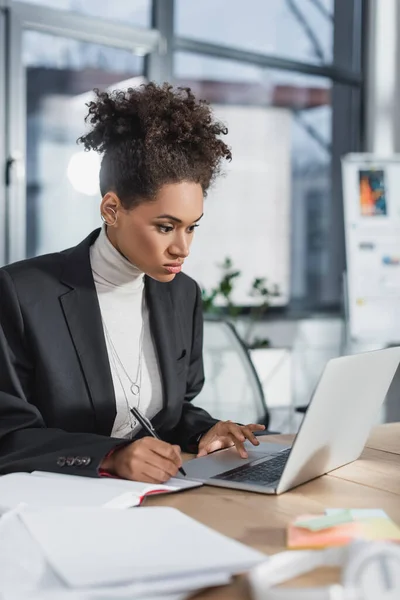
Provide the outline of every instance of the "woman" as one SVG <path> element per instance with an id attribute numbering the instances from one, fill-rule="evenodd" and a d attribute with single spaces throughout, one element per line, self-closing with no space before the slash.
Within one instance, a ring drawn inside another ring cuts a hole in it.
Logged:
<path id="1" fill-rule="evenodd" d="M 202 455 L 234 444 L 245 458 L 244 439 L 259 444 L 252 431 L 264 429 L 261 425 L 242 426 L 217 420 L 191 403 L 203 386 L 201 296 L 196 282 L 180 272 L 203 213 L 203 198 L 223 159 L 232 158 L 229 149 L 219 136 L 227 130 L 213 119 L 209 106 L 196 100 L 190 90 L 175 90 L 165 83 L 162 87 L 151 84 L 110 94 L 97 92 L 96 100 L 88 104 L 91 130 L 77 141 L 102 154 L 100 177 L 102 229 L 93 232 L 75 248 L 9 265 L 0 270 L 0 473 L 40 470 L 90 476 L 111 475 L 139 481 L 162 482 L 175 475 L 181 464 L 181 449 Z M 150 419 L 161 440 L 147 436 L 130 412 L 133 406 Z"/>

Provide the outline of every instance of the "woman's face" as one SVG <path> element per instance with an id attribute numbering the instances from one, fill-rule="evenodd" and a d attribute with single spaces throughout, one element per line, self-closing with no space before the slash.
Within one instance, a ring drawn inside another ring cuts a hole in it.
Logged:
<path id="1" fill-rule="evenodd" d="M 142 271 L 154 279 L 163 282 L 170 282 L 180 271 L 183 263 L 189 253 L 195 230 L 203 213 L 203 193 L 201 185 L 193 182 L 179 182 L 181 183 L 165 184 L 159 191 L 154 201 L 144 201 L 136 207 L 130 210 L 124 209 L 116 195 L 112 193 L 106 194 L 102 200 L 101 209 L 102 214 L 110 224 L 115 221 L 113 209 L 117 216 L 115 225 L 107 227 L 107 235 L 111 242 L 118 251 Z"/>

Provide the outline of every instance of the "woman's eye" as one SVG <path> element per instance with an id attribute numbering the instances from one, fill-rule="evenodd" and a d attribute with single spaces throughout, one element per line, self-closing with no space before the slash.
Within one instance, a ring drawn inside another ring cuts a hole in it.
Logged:
<path id="1" fill-rule="evenodd" d="M 161 233 L 166 234 L 172 232 L 174 229 L 174 227 L 170 225 L 157 225 L 158 228 Z M 192 224 L 194 225 L 188 227 L 187 231 L 190 233 L 193 233 L 195 229 L 195 228 L 199 226 L 198 224 Z"/>

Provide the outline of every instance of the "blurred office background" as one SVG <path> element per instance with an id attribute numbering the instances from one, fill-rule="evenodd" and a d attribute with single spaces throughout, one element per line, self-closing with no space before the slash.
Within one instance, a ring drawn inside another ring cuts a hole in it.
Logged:
<path id="1" fill-rule="evenodd" d="M 0 265 L 74 245 L 99 225 L 98 156 L 82 152 L 75 139 L 84 131 L 84 118 L 93 88 L 112 89 L 139 85 L 152 79 L 191 87 L 199 97 L 208 100 L 228 127 L 233 160 L 206 200 L 206 213 L 186 269 L 206 290 L 215 285 L 220 275 L 218 265 L 228 255 L 242 274 L 235 284 L 234 303 L 243 308 L 243 323 L 237 322 L 239 333 L 254 300 L 248 290 L 254 277 L 265 277 L 281 291 L 264 317 L 253 329 L 253 336 L 269 338 L 271 350 L 252 350 L 252 357 L 262 383 L 274 427 L 285 431 L 296 428 L 301 418 L 294 406 L 306 404 L 327 359 L 348 352 L 342 276 L 346 266 L 340 160 L 346 153 L 367 151 L 392 154 L 400 144 L 397 95 L 399 5 L 396 0 L 205 0 L 115 0 L 110 3 L 97 0 L 0 0 L 0 165 Z"/>

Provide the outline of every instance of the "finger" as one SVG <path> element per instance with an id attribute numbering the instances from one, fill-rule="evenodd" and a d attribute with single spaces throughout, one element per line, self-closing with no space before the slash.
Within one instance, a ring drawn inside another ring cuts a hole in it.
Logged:
<path id="1" fill-rule="evenodd" d="M 245 448 L 244 447 L 243 442 L 238 440 L 235 436 L 232 435 L 232 439 L 240 456 L 243 458 L 248 458 L 248 454 Z"/>
<path id="2" fill-rule="evenodd" d="M 248 424 L 244 427 L 247 427 L 251 429 L 253 431 L 259 431 L 264 430 L 266 429 L 265 425 L 259 424 Z"/>
<path id="3" fill-rule="evenodd" d="M 248 454 L 243 444 L 246 438 L 242 431 L 241 427 L 236 424 L 228 424 L 228 434 L 230 438 L 236 447 L 237 450 L 242 458 L 247 458 Z"/>
<path id="4" fill-rule="evenodd" d="M 155 479 L 159 482 L 165 483 L 169 479 L 172 477 L 175 477 L 178 471 L 178 467 L 170 462 L 165 459 L 161 459 L 157 454 L 153 453 L 146 457 L 143 461 L 142 466 L 143 464 L 142 470 Z M 162 462 L 166 460 L 166 463 Z"/>
<path id="5" fill-rule="evenodd" d="M 151 476 L 151 468 L 148 472 L 148 464 L 143 461 L 143 459 L 138 459 L 137 457 L 132 461 L 126 461 L 122 466 L 119 472 L 119 476 L 125 479 L 149 483 L 160 483 L 160 481 L 157 477 Z"/>
<path id="6" fill-rule="evenodd" d="M 136 447 L 136 452 L 131 457 L 131 469 L 133 470 L 137 461 L 150 464 L 156 468 L 160 468 L 168 474 L 168 477 L 175 476 L 181 463 L 181 457 L 177 455 L 177 451 L 171 445 L 156 439 L 152 439 L 148 442 L 146 439 L 146 443 Z M 152 442 L 160 442 L 160 444 L 156 444 Z M 161 447 L 161 454 L 157 453 L 159 452 Z"/>
<path id="7" fill-rule="evenodd" d="M 251 426 L 243 426 L 241 429 L 246 438 L 254 445 L 259 445 L 260 443 L 256 436 L 253 433 L 251 429 Z"/>
<path id="8" fill-rule="evenodd" d="M 230 447 L 234 445 L 234 444 L 230 436 L 225 436 L 217 439 L 209 443 L 204 446 L 200 446 L 197 456 L 198 457 L 204 456 L 217 450 Z"/>
<path id="9" fill-rule="evenodd" d="M 180 448 L 178 453 L 176 445 L 175 447 L 168 443 L 154 438 L 149 438 L 148 447 L 151 451 L 163 458 L 165 458 L 171 461 L 179 467 L 182 465 L 182 460 L 180 450 Z"/>
<path id="10" fill-rule="evenodd" d="M 169 473 L 167 473 L 160 468 L 152 464 L 148 463 L 143 463 L 142 472 L 142 477 L 146 477 L 146 481 L 152 480 L 152 483 L 165 483 L 170 477 Z"/>
<path id="11" fill-rule="evenodd" d="M 150 464 L 158 469 L 159 469 L 166 473 L 169 477 L 173 477 L 177 474 L 178 470 L 178 465 L 171 460 L 164 458 L 159 455 L 155 453 L 151 453 L 151 454 L 145 457 L 145 462 Z"/>
<path id="12" fill-rule="evenodd" d="M 143 471 L 141 471 L 134 480 L 147 483 L 156 484 L 162 483 L 161 481 L 156 478 L 150 476 L 147 472 Z"/>
<path id="13" fill-rule="evenodd" d="M 246 437 L 242 431 L 242 427 L 234 423 L 229 423 L 228 425 L 227 423 L 228 434 L 232 436 L 236 440 L 243 443 L 245 441 Z"/>
<path id="14" fill-rule="evenodd" d="M 206 456 L 208 453 L 207 449 L 205 448 L 207 447 L 200 449 L 197 454 L 196 456 L 197 458 L 199 457 Z"/>
<path id="15" fill-rule="evenodd" d="M 172 445 L 172 446 L 178 457 L 178 459 L 180 462 L 180 467 L 182 464 L 182 460 L 181 449 L 179 445 Z"/>
<path id="16" fill-rule="evenodd" d="M 128 480 L 156 483 L 164 482 L 177 474 L 178 468 L 169 461 L 160 457 L 150 451 L 147 454 L 137 455 L 125 464 L 119 473 L 120 476 Z"/>

